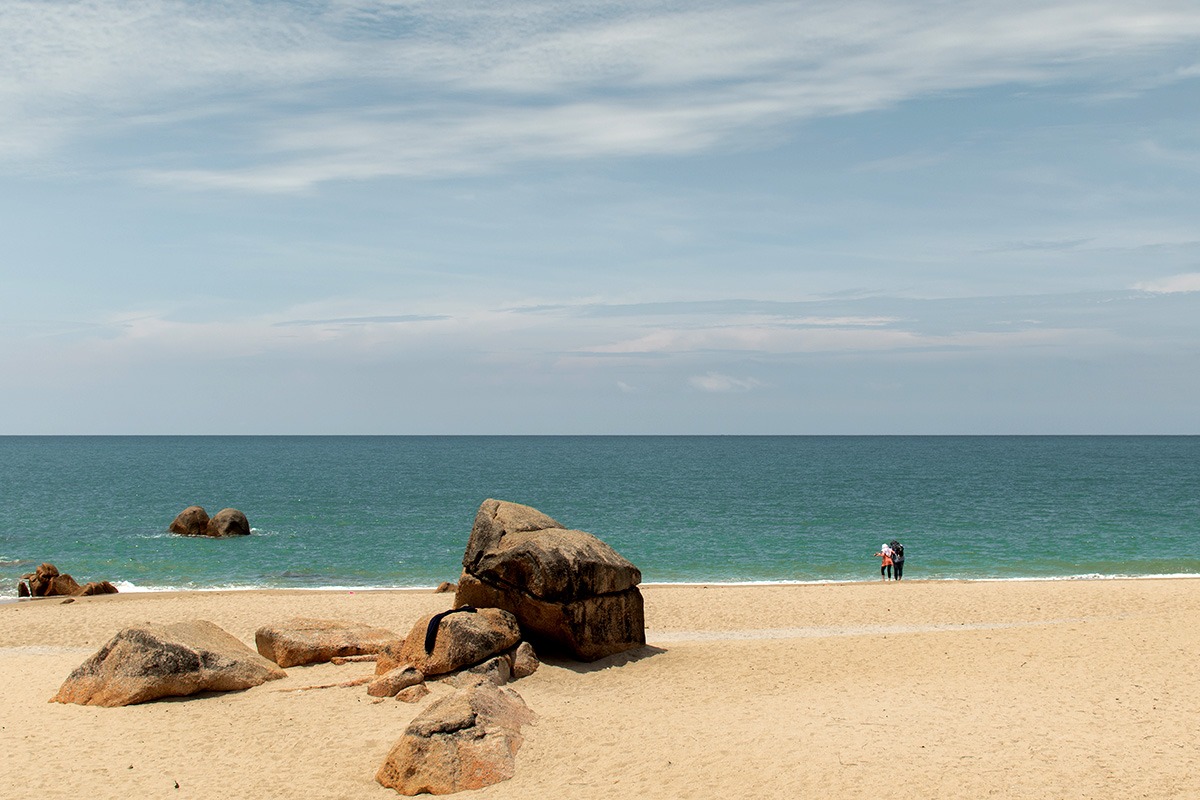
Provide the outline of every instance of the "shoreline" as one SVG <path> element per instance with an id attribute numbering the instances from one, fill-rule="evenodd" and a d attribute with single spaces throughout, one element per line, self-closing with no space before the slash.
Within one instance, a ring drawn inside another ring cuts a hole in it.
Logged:
<path id="1" fill-rule="evenodd" d="M 914 584 L 919 583 L 1019 583 L 1097 581 L 1187 580 L 1200 579 L 1200 573 L 1133 574 L 1125 573 L 1104 574 L 1098 573 L 1047 576 L 977 577 L 912 577 L 897 581 L 885 581 L 878 578 L 832 579 L 756 580 L 704 580 L 644 582 L 638 585 L 642 588 L 755 587 L 856 585 L 886 583 Z M 140 586 L 121 580 L 113 581 L 121 595 L 234 592 L 316 592 L 320 593 L 393 592 L 434 592 L 438 584 L 420 585 L 335 585 L 304 587 L 294 586 L 208 586 L 204 587 Z M 1 596 L 0 604 L 33 600 L 63 598 L 59 595 L 48 598 L 21 598 L 14 596 Z"/>

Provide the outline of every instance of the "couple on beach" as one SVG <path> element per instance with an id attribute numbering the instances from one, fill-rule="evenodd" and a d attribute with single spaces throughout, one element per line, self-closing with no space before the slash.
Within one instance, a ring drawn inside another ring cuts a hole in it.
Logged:
<path id="1" fill-rule="evenodd" d="M 882 558 L 881 569 L 881 580 L 887 580 L 893 577 L 897 581 L 902 579 L 904 560 L 904 546 L 897 540 L 893 539 L 890 543 L 883 544 L 875 556 Z"/>

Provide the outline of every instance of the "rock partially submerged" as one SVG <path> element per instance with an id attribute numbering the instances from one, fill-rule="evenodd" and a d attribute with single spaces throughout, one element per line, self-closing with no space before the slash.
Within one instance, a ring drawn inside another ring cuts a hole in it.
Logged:
<path id="1" fill-rule="evenodd" d="M 481 788 L 511 778 L 515 770 L 515 756 L 523 741 L 522 726 L 534 721 L 535 716 L 518 694 L 481 679 L 433 703 L 412 721 L 377 772 L 376 781 L 407 796 L 421 793 L 442 794 Z"/>
<path id="2" fill-rule="evenodd" d="M 608 545 L 589 533 L 568 529 L 536 509 L 518 504 L 491 499 L 484 501 L 477 514 L 463 559 L 464 570 L 455 596 L 455 604 L 501 608 L 514 613 L 526 638 L 586 662 L 645 645 L 643 599 L 637 587 L 641 580 L 640 571 Z"/>
<path id="3" fill-rule="evenodd" d="M 376 662 L 376 675 L 382 675 L 399 666 L 409 665 L 429 676 L 439 675 L 477 664 L 514 646 L 520 641 L 521 635 L 516 619 L 512 614 L 497 608 L 460 609 L 423 616 L 413 627 L 405 640 L 384 645 Z"/>
<path id="4" fill-rule="evenodd" d="M 256 648 L 261 655 L 282 667 L 327 662 L 337 657 L 344 657 L 375 654 L 386 644 L 399 638 L 393 631 L 364 624 L 306 618 L 294 618 L 278 624 L 259 628 L 255 635 Z"/>
<path id="5" fill-rule="evenodd" d="M 207 524 L 206 535 L 213 537 L 246 536 L 251 533 L 250 525 L 245 514 L 237 509 L 229 508 L 224 508 L 211 518 Z"/>
<path id="6" fill-rule="evenodd" d="M 197 620 L 166 625 L 146 625 L 123 629 L 68 677 L 52 700 L 56 702 L 103 706 L 124 706 L 172 696 L 185 696 L 204 691 L 229 691 L 245 689 L 285 676 L 285 672 L 249 648 L 239 640 L 210 622 Z"/>
<path id="7" fill-rule="evenodd" d="M 244 513 L 236 509 L 230 508 L 223 509 L 210 518 L 204 508 L 194 504 L 183 510 L 172 522 L 167 529 L 171 532 L 187 536 L 196 536 L 223 537 L 249 535 L 252 530 Z"/>
<path id="8" fill-rule="evenodd" d="M 194 505 L 186 508 L 176 516 L 168 528 L 169 532 L 187 536 L 206 536 L 209 517 L 205 509 L 198 505 Z"/>
<path id="9" fill-rule="evenodd" d="M 71 597 L 118 593 L 117 588 L 109 581 L 91 582 L 81 587 L 69 574 L 62 574 L 52 563 L 42 563 L 35 572 L 23 575 L 18 583 L 18 597 L 40 597 L 63 596 Z"/>

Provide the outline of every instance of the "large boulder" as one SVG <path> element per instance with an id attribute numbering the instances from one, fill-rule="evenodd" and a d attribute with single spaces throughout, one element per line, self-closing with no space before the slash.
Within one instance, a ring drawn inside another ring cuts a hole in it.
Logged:
<path id="1" fill-rule="evenodd" d="M 226 508 L 220 511 L 209 520 L 206 529 L 206 534 L 211 537 L 245 536 L 251 533 L 249 522 L 244 513 L 236 509 Z"/>
<path id="2" fill-rule="evenodd" d="M 460 609 L 422 617 L 413 627 L 404 641 L 386 644 L 380 651 L 376 664 L 376 675 L 382 675 L 399 666 L 410 665 L 428 676 L 440 675 L 482 662 L 515 646 L 522 637 L 515 616 L 496 607 L 480 609 Z"/>
<path id="3" fill-rule="evenodd" d="M 205 509 L 197 505 L 192 505 L 180 512 L 168 527 L 169 531 L 177 534 L 191 536 L 201 536 L 206 535 L 209 521 L 209 517 Z"/>
<path id="4" fill-rule="evenodd" d="M 185 696 L 204 691 L 228 691 L 244 689 L 286 676 L 284 671 L 211 622 L 197 620 L 166 625 L 146 625 L 124 629 L 69 675 L 52 701 L 102 706 L 123 706 L 171 696 Z"/>
<path id="5" fill-rule="evenodd" d="M 561 652 L 586 662 L 645 645 L 643 599 L 637 587 L 641 580 L 640 571 L 608 545 L 589 533 L 568 529 L 535 508 L 490 498 L 479 507 L 463 559 L 464 570 L 456 593 L 455 604 L 506 609 L 515 615 L 525 636 L 547 650 Z"/>
<path id="6" fill-rule="evenodd" d="M 327 662 L 334 658 L 378 653 L 383 645 L 398 638 L 393 631 L 358 623 L 306 618 L 294 618 L 276 625 L 264 626 L 256 631 L 255 642 L 258 653 L 282 667 Z"/>
<path id="7" fill-rule="evenodd" d="M 409 796 L 421 793 L 445 794 L 482 788 L 511 778 L 515 770 L 515 756 L 523 741 L 522 726 L 534 721 L 534 714 L 516 693 L 482 679 L 432 703 L 411 722 L 378 771 L 375 779 L 381 784 Z"/>

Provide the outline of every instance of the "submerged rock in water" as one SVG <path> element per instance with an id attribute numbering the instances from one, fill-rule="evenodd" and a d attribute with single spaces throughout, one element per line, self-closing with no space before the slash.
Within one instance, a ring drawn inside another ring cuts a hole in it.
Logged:
<path id="1" fill-rule="evenodd" d="M 210 518 L 204 508 L 194 504 L 183 510 L 168 527 L 169 531 L 181 535 L 192 536 L 224 537 L 250 535 L 251 527 L 245 514 L 239 510 L 226 507 Z"/>

